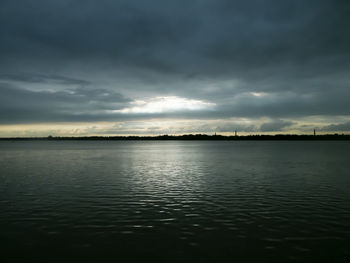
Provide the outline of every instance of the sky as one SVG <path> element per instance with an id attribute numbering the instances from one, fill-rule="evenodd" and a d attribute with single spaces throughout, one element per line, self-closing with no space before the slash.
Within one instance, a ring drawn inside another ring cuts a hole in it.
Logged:
<path id="1" fill-rule="evenodd" d="M 314 128 L 320 133 L 350 133 L 350 1 L 342 0 L 155 0 L 0 0 L 0 137 L 36 136 L 145 135 L 199 133 L 230 135 L 236 130 L 241 134 L 279 134 L 283 133 L 312 134 Z"/>

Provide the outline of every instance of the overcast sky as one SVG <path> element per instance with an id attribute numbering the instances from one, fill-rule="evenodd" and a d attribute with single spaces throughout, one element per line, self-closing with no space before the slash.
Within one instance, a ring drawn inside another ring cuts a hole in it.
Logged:
<path id="1" fill-rule="evenodd" d="M 0 0 L 0 136 L 97 135 L 212 133 L 230 134 L 236 130 L 243 133 L 312 133 L 314 128 L 321 132 L 350 132 L 350 1 L 346 0 L 176 0 L 6 0 Z"/>

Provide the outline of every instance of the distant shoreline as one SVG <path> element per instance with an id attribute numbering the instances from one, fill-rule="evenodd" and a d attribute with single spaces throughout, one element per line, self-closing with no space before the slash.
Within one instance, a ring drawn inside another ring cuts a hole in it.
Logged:
<path id="1" fill-rule="evenodd" d="M 212 135 L 200 134 L 187 134 L 185 135 L 178 135 L 180 136 L 172 135 L 144 136 L 91 136 L 69 137 L 52 136 L 44 137 L 16 137 L 0 138 L 0 141 L 12 141 L 35 140 L 52 140 L 56 141 L 77 140 L 87 141 L 88 140 L 115 141 L 119 141 L 138 140 L 142 141 L 175 140 L 213 140 L 248 141 L 262 141 L 285 140 L 291 141 L 298 140 L 317 140 L 315 141 L 324 140 L 350 140 L 350 135 L 344 134 L 335 134 L 313 135 L 296 135 L 290 134 L 282 135 L 284 134 L 270 135 L 257 135 L 235 136 Z"/>

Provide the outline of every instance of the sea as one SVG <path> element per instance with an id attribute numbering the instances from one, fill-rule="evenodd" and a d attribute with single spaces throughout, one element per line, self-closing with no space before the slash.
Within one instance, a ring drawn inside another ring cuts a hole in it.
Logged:
<path id="1" fill-rule="evenodd" d="M 0 142 L 0 262 L 80 262 L 350 262 L 350 141 L 73 141 L 16 140 Z"/>

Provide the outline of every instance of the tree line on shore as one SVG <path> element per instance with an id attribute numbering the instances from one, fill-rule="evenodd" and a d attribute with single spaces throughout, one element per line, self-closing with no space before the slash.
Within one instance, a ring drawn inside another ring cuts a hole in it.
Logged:
<path id="1" fill-rule="evenodd" d="M 173 135 L 142 136 L 84 136 L 74 137 L 58 136 L 36 137 L 20 137 L 4 138 L 0 138 L 0 140 L 350 140 L 350 135 L 346 134 L 336 134 L 309 135 L 301 134 L 302 135 L 292 134 L 287 134 L 265 135 L 248 135 L 240 136 L 234 135 L 230 136 L 220 135 L 195 134 Z"/>

